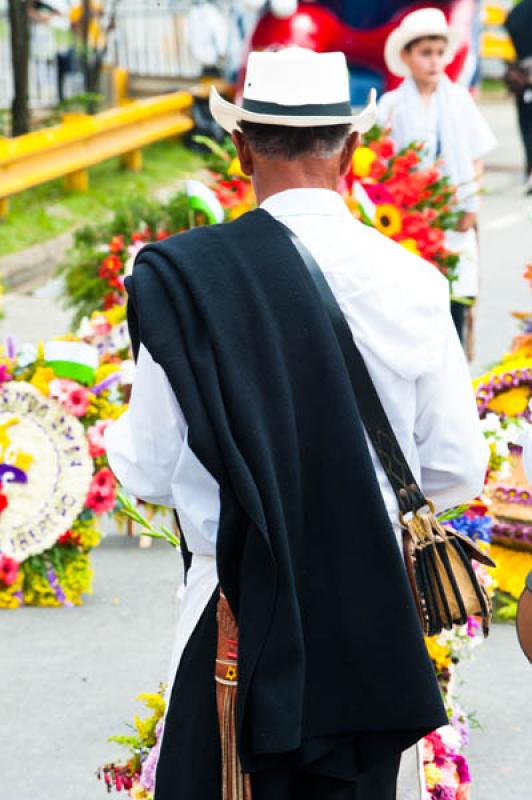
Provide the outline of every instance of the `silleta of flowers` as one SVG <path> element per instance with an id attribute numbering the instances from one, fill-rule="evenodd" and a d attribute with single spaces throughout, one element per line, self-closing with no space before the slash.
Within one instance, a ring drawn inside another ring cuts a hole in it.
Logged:
<path id="1" fill-rule="evenodd" d="M 341 183 L 340 188 L 350 209 L 362 221 L 376 228 L 382 233 L 437 267 L 453 283 L 459 256 L 446 247 L 444 231 L 455 228 L 458 217 L 455 205 L 456 190 L 442 172 L 437 164 L 427 167 L 421 165 L 422 144 L 413 143 L 398 152 L 394 141 L 381 129 L 375 126 L 364 138 L 363 144 L 355 150 L 350 171 Z"/>
<path id="2" fill-rule="evenodd" d="M 522 428 L 532 420 L 532 314 L 528 312 L 512 315 L 519 321 L 520 332 L 514 339 L 512 349 L 498 364 L 474 381 L 478 409 L 482 427 L 490 448 L 491 457 L 486 492 L 493 521 L 491 532 L 493 540 L 492 555 L 497 564 L 494 574 L 498 589 L 498 600 L 501 616 L 511 618 L 515 616 L 517 601 L 523 589 L 526 577 L 532 569 L 532 489 L 528 483 L 522 467 L 519 443 Z M 524 276 L 529 278 L 530 266 Z"/>
<path id="3" fill-rule="evenodd" d="M 65 337 L 40 346 L 17 349 L 12 339 L 0 353 L 0 608 L 16 608 L 22 605 L 58 606 L 79 605 L 84 594 L 90 591 L 92 578 L 88 553 L 100 540 L 98 516 L 114 509 L 116 494 L 115 480 L 107 464 L 103 442 L 104 428 L 123 411 L 120 363 L 101 363 L 96 349 L 73 337 Z"/>

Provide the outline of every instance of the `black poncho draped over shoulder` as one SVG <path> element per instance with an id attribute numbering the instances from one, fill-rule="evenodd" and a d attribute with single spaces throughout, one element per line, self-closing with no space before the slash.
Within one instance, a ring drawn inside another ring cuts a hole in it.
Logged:
<path id="1" fill-rule="evenodd" d="M 434 672 L 427 654 L 401 556 L 374 471 L 351 384 L 330 321 L 305 266 L 282 226 L 264 210 L 253 211 L 231 223 L 195 229 L 144 248 L 126 285 L 129 296 L 128 318 L 136 355 L 141 342 L 166 373 L 188 423 L 188 445 L 220 485 L 221 516 L 217 548 L 218 575 L 240 626 L 238 710 L 238 742 L 243 769 L 254 772 L 267 765 L 270 755 L 289 752 L 309 769 L 347 777 L 373 764 L 385 754 L 400 751 L 447 721 Z"/>

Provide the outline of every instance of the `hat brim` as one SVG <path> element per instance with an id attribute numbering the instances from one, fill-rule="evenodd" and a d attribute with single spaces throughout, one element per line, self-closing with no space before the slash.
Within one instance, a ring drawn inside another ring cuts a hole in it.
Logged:
<path id="1" fill-rule="evenodd" d="M 384 60 L 389 71 L 396 76 L 405 78 L 410 76 L 410 69 L 401 57 L 401 53 L 408 44 L 418 39 L 429 37 L 439 37 L 447 39 L 447 45 L 445 55 L 445 63 L 448 64 L 452 61 L 460 45 L 462 38 L 462 33 L 456 29 L 450 28 L 444 33 L 438 31 L 433 28 L 420 31 L 414 35 L 410 32 L 402 30 L 400 26 L 391 32 L 386 41 L 384 49 Z"/>
<path id="2" fill-rule="evenodd" d="M 305 116 L 263 114 L 246 110 L 222 98 L 215 87 L 211 88 L 209 105 L 212 116 L 216 121 L 226 132 L 231 133 L 235 130 L 240 130 L 239 121 L 245 121 L 257 123 L 293 127 L 308 127 L 334 125 L 349 124 L 352 132 L 366 133 L 375 123 L 377 113 L 375 89 L 371 89 L 367 105 L 359 114 L 346 116 Z"/>

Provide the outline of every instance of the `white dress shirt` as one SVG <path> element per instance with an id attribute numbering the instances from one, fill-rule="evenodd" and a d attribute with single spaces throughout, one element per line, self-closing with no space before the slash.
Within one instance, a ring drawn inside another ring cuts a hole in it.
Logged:
<path id="1" fill-rule="evenodd" d="M 428 497 L 432 498 L 439 510 L 471 500 L 482 490 L 488 454 L 480 428 L 468 370 L 449 312 L 448 284 L 435 268 L 371 228 L 355 221 L 338 193 L 321 189 L 292 189 L 269 197 L 261 206 L 295 232 L 317 260 L 349 324 L 410 467 Z M 119 481 L 136 496 L 146 501 L 176 508 L 189 549 L 198 555 L 214 555 L 220 511 L 219 486 L 188 446 L 186 421 L 164 372 L 141 345 L 129 408 L 105 433 L 108 460 Z M 371 447 L 374 465 L 387 510 L 396 527 L 398 509 L 395 497 L 376 454 Z"/>

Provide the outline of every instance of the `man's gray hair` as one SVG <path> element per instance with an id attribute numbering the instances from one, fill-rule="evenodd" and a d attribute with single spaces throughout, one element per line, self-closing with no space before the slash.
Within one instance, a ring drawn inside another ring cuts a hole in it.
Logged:
<path id="1" fill-rule="evenodd" d="M 322 158 L 328 158 L 340 151 L 351 131 L 351 126 L 347 124 L 306 127 L 298 127 L 251 123 L 247 121 L 240 121 L 239 125 L 250 147 L 260 155 L 266 158 L 277 159 L 294 160 L 303 156 L 312 156 Z"/>

